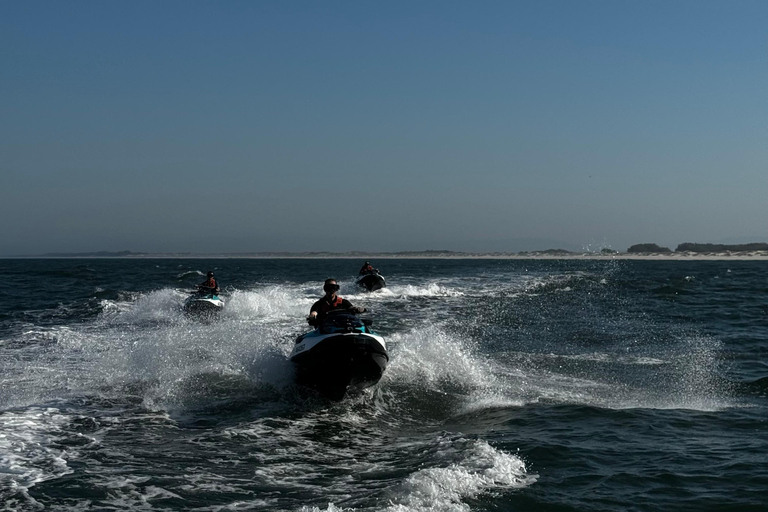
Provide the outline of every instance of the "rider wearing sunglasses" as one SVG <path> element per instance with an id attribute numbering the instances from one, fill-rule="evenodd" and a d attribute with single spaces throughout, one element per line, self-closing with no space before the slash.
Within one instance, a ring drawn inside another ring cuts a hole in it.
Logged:
<path id="1" fill-rule="evenodd" d="M 319 325 L 327 314 L 331 311 L 336 310 L 347 310 L 354 313 L 361 313 L 367 310 L 364 308 L 355 306 L 349 301 L 337 295 L 340 288 L 335 279 L 330 278 L 325 281 L 323 288 L 325 296 L 313 304 L 311 308 L 309 317 L 307 318 L 309 325 Z"/>

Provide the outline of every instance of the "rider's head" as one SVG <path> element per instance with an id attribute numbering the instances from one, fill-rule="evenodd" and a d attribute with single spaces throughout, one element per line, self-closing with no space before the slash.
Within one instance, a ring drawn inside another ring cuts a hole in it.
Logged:
<path id="1" fill-rule="evenodd" d="M 208 271 L 207 273 L 207 277 L 212 278 L 210 277 L 214 277 L 214 275 L 213 271 Z"/>
<path id="2" fill-rule="evenodd" d="M 335 279 L 329 277 L 324 283 L 323 289 L 326 295 L 332 295 L 340 289 L 340 288 Z"/>

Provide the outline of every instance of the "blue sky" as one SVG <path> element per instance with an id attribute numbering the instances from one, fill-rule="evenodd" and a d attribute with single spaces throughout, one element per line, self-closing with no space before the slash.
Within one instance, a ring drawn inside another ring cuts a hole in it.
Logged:
<path id="1" fill-rule="evenodd" d="M 4 2 L 0 3 L 0 167 L 0 215 L 6 220 L 0 255 L 69 251 L 122 250 L 165 252 L 356 250 L 383 251 L 436 249 L 500 251 L 611 246 L 621 250 L 634 243 L 768 241 L 768 3 L 760 1 L 366 2 Z"/>

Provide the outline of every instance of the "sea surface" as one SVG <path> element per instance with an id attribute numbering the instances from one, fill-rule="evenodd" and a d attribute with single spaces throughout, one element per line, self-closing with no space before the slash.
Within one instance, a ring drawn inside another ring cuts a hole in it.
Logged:
<path id="1" fill-rule="evenodd" d="M 372 260 L 387 278 L 388 288 L 369 294 L 355 289 L 354 277 L 362 261 L 347 259 L 0 259 L 0 274 L 7 288 L 0 306 L 0 510 L 378 511 L 768 511 L 768 263 L 760 261 Z M 308 330 L 304 319 L 327 277 L 339 279 L 342 296 L 369 309 L 374 329 L 387 340 L 391 362 L 378 386 L 333 403 L 295 385 L 287 357 L 296 336 Z M 225 292 L 226 309 L 218 320 L 204 323 L 182 314 L 181 303 L 207 270 L 214 270 Z"/>

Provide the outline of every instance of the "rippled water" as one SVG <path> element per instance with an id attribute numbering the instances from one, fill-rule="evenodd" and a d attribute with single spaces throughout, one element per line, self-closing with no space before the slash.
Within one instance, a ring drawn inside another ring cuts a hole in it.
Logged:
<path id="1" fill-rule="evenodd" d="M 639 261 L 383 260 L 375 262 L 387 278 L 388 288 L 369 294 L 353 289 L 358 260 L 0 260 L 0 268 L 14 293 L 0 304 L 0 501 L 10 510 L 384 510 L 395 511 L 768 510 L 768 270 L 764 262 Z M 296 386 L 286 357 L 326 276 L 339 278 L 343 296 L 370 309 L 375 328 L 389 343 L 391 362 L 379 386 L 334 404 Z M 188 291 L 212 268 L 226 291 L 227 308 L 218 321 L 203 323 L 182 315 L 181 304 Z"/>

